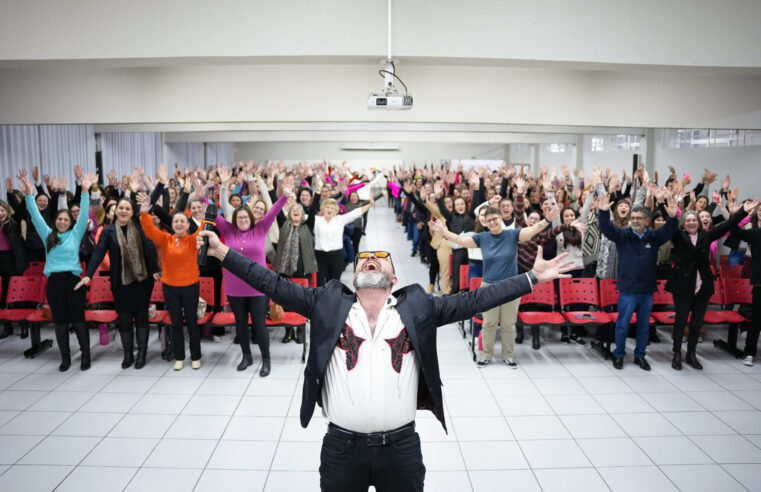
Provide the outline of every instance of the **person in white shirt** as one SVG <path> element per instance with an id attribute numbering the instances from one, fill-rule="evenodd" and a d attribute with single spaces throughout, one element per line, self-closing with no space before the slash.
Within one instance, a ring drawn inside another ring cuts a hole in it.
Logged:
<path id="1" fill-rule="evenodd" d="M 374 199 L 370 197 L 369 203 L 342 215 L 338 215 L 339 209 L 335 199 L 329 198 L 322 201 L 319 207 L 323 215 L 315 217 L 314 226 L 315 248 L 315 254 L 318 266 L 317 285 L 322 286 L 328 281 L 333 279 L 340 280 L 341 273 L 345 267 L 343 255 L 343 232 L 345 225 L 360 217 L 374 205 Z M 317 195 L 321 194 L 318 189 Z"/>
<path id="2" fill-rule="evenodd" d="M 355 292 L 336 280 L 322 287 L 307 288 L 295 284 L 223 245 L 212 231 L 201 231 L 197 244 L 200 249 L 205 238 L 209 239 L 208 254 L 221 259 L 224 267 L 285 308 L 308 317 L 311 325 L 308 361 L 305 368 L 300 417 L 302 426 L 308 426 L 316 403 L 321 406 L 329 424 L 321 451 L 320 486 L 323 491 L 367 491 L 372 484 L 377 492 L 423 491 L 425 473 L 419 439 L 413 420 L 418 409 L 431 410 L 446 430 L 436 348 L 436 327 L 458 321 L 531 292 L 535 283 L 562 277 L 570 265 L 563 262 L 564 254 L 546 262 L 538 255 L 533 271 L 497 282 L 488 287 L 457 295 L 436 297 L 427 294 L 418 283 L 391 292 L 397 280 L 390 254 L 384 251 L 365 251 L 357 255 L 354 280 Z"/>

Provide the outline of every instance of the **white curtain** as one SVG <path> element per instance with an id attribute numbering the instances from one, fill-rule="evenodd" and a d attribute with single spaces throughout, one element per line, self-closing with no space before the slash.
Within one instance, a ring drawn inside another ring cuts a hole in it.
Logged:
<path id="1" fill-rule="evenodd" d="M 77 165 L 82 166 L 85 172 L 95 173 L 95 141 L 93 125 L 40 125 L 39 127 L 41 156 L 41 173 L 58 176 L 66 176 L 73 190 L 74 177 L 73 168 Z"/>
<path id="2" fill-rule="evenodd" d="M 153 176 L 161 160 L 162 151 L 161 146 L 161 133 L 101 133 L 100 138 L 100 146 L 102 154 L 103 172 L 106 176 L 113 168 L 119 177 L 132 174 L 134 165 L 143 168 L 146 174 Z"/>
<path id="3" fill-rule="evenodd" d="M 228 167 L 230 167 L 233 161 L 233 143 L 220 142 L 206 143 L 206 161 L 207 165 L 216 165 L 221 163 Z"/>
<path id="4" fill-rule="evenodd" d="M 3 177 L 16 176 L 20 168 L 26 168 L 30 175 L 33 167 L 38 165 L 41 175 L 66 176 L 70 183 L 74 182 L 73 166 L 80 165 L 87 171 L 95 172 L 95 143 L 92 125 L 1 125 L 0 130 L 0 171 Z M 19 185 L 14 178 L 14 187 Z"/>
<path id="5" fill-rule="evenodd" d="M 167 143 L 167 167 L 172 171 L 176 163 L 181 170 L 187 168 L 194 169 L 197 165 L 205 169 L 204 150 L 204 144 L 195 142 L 191 143 L 181 142 L 175 143 Z"/>

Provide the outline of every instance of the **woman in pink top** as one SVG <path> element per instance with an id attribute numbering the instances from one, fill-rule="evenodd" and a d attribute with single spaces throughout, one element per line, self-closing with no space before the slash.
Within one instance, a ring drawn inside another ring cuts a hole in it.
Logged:
<path id="1" fill-rule="evenodd" d="M 224 279 L 227 296 L 236 321 L 236 335 L 242 351 L 242 359 L 237 368 L 240 372 L 253 364 L 248 326 L 248 318 L 250 314 L 254 334 L 262 356 L 261 378 L 268 376 L 271 368 L 269 348 L 269 337 L 265 323 L 266 314 L 269 300 L 267 296 L 257 291 L 245 282 L 225 269 Z M 246 206 L 236 207 L 231 218 L 232 222 L 227 221 L 221 213 L 217 217 L 216 226 L 225 240 L 226 245 L 255 262 L 266 265 L 265 250 L 265 239 L 268 231 L 289 197 L 294 197 L 291 186 L 283 186 L 284 193 L 260 219 L 256 220 L 250 209 Z"/>

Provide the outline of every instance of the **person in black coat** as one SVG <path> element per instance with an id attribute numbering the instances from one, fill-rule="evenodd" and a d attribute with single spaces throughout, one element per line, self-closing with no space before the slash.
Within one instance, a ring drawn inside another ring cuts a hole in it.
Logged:
<path id="1" fill-rule="evenodd" d="M 684 329 L 690 315 L 687 350 L 685 361 L 698 371 L 703 367 L 697 359 L 695 352 L 708 301 L 714 293 L 714 276 L 710 267 L 710 244 L 729 231 L 731 227 L 736 226 L 758 202 L 747 202 L 743 208 L 732 215 L 729 220 L 725 221 L 708 231 L 704 231 L 700 226 L 700 221 L 696 212 L 690 210 L 681 216 L 681 226 L 672 238 L 671 269 L 665 289 L 673 294 L 675 310 L 675 319 L 673 327 L 673 352 L 672 367 L 676 370 L 681 370 L 682 366 L 681 348 Z"/>
<path id="2" fill-rule="evenodd" d="M 24 240 L 21 234 L 19 223 L 14 219 L 11 206 L 6 202 L 0 200 L 0 277 L 2 278 L 0 306 L 5 307 L 9 284 L 12 276 L 21 275 L 28 266 L 26 259 L 25 251 Z M 7 337 L 13 333 L 13 326 L 11 322 L 5 322 L 3 330 L 0 334 L 0 339 Z M 22 329 L 22 338 L 25 332 Z"/>
<path id="3" fill-rule="evenodd" d="M 308 317 L 311 323 L 309 354 L 305 371 L 300 416 L 302 426 L 306 428 L 318 403 L 330 421 L 321 452 L 320 481 L 322 490 L 365 490 L 372 484 L 380 490 L 422 490 L 425 472 L 420 451 L 420 440 L 414 429 L 415 408 L 431 410 L 446 430 L 436 346 L 437 327 L 465 319 L 531 292 L 536 283 L 562 277 L 570 267 L 563 254 L 548 262 L 538 257 L 533 270 L 471 292 L 450 296 L 435 297 L 425 293 L 421 285 L 413 284 L 391 292 L 396 280 L 390 255 L 386 252 L 361 252 L 355 265 L 354 292 L 340 282 L 332 280 L 317 288 L 301 287 L 223 245 L 217 236 L 208 231 L 201 231 L 197 239 L 198 248 L 209 238 L 208 253 L 222 260 L 222 266 L 287 309 Z M 388 423 L 390 413 L 396 418 L 395 428 L 376 423 L 364 409 L 371 405 L 365 392 L 351 393 L 353 385 L 360 385 L 370 371 L 379 384 L 371 389 L 385 404 L 380 419 Z M 347 427 L 342 419 L 336 425 L 334 416 L 346 416 L 356 423 L 356 428 Z M 408 418 L 407 423 L 400 425 L 399 420 Z"/>
<path id="4" fill-rule="evenodd" d="M 751 322 L 748 328 L 743 364 L 747 366 L 753 366 L 755 357 L 757 352 L 757 346 L 761 329 L 761 206 L 757 206 L 750 214 L 752 227 L 749 229 L 740 229 L 735 227 L 733 232 L 739 239 L 747 242 L 750 248 L 752 258 L 753 258 L 750 283 L 753 287 L 752 294 L 752 309 Z"/>
<path id="5" fill-rule="evenodd" d="M 107 226 L 102 232 L 86 271 L 86 275 L 75 288 L 88 284 L 108 252 L 110 259 L 111 289 L 114 295 L 115 307 L 118 315 L 119 329 L 124 351 L 122 368 L 126 369 L 135 363 L 135 369 L 140 369 L 145 365 L 149 331 L 148 310 L 155 277 L 159 270 L 157 255 L 152 241 L 148 240 L 143 231 L 136 212 L 138 208 L 130 199 L 122 198 L 117 203 L 114 223 Z M 134 338 L 137 338 L 138 355 L 134 357 Z"/>

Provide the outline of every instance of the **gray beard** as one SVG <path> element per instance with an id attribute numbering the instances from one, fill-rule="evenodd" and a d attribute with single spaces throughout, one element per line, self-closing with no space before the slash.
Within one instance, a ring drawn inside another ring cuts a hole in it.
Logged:
<path id="1" fill-rule="evenodd" d="M 355 289 L 371 288 L 380 289 L 387 289 L 391 287 L 392 283 L 392 279 L 381 272 L 360 272 L 355 275 L 354 282 Z"/>

